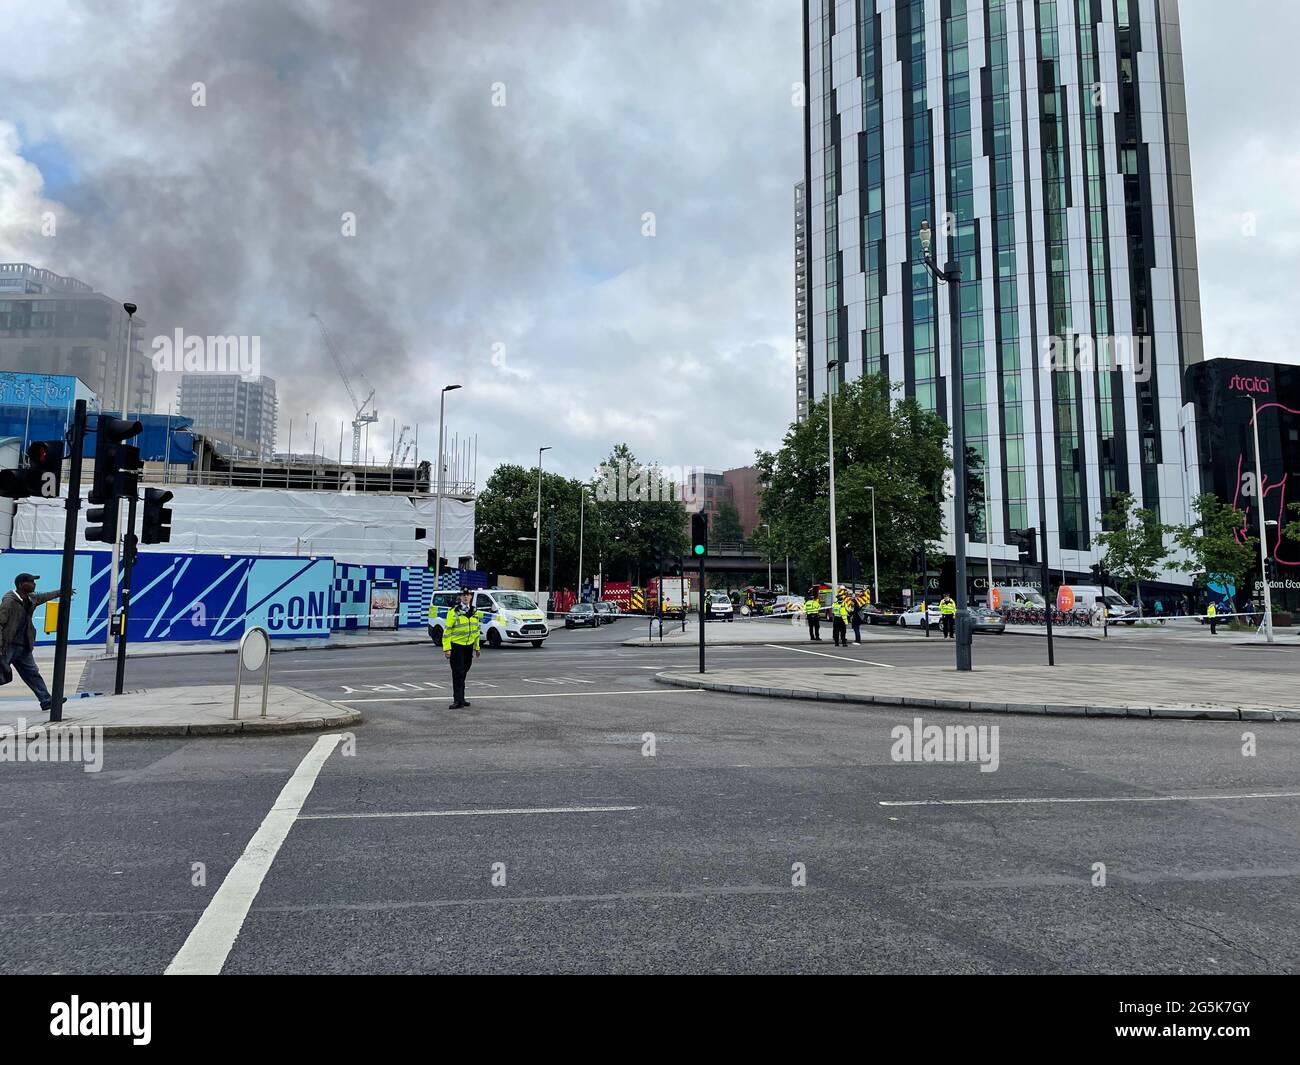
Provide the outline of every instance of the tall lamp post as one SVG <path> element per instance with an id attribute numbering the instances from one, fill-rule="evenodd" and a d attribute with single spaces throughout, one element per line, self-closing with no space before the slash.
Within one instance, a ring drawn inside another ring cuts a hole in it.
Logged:
<path id="1" fill-rule="evenodd" d="M 550 450 L 551 446 L 539 447 L 538 464 L 537 505 L 535 515 L 535 561 L 534 592 L 540 603 L 540 571 L 541 549 L 541 506 L 542 484 L 542 455 L 544 451 Z"/>
<path id="2" fill-rule="evenodd" d="M 966 469 L 964 415 L 964 382 L 960 322 L 960 285 L 962 278 L 960 262 L 954 257 L 947 262 L 943 271 L 936 267 L 931 258 L 932 232 L 928 221 L 923 221 L 918 235 L 923 253 L 924 264 L 937 281 L 948 286 L 951 335 L 951 360 L 950 373 L 952 404 L 951 428 L 953 445 L 954 501 L 953 537 L 954 541 L 954 566 L 958 609 L 956 619 L 956 668 L 960 671 L 970 671 L 972 667 L 971 631 L 967 605 L 966 550 Z"/>
<path id="3" fill-rule="evenodd" d="M 445 399 L 447 392 L 461 388 L 460 384 L 450 384 L 442 388 L 440 395 L 439 435 L 437 492 L 435 520 L 435 573 L 434 590 L 438 588 L 441 560 L 441 516 L 444 491 L 444 431 Z"/>
<path id="4" fill-rule="evenodd" d="M 583 569 L 583 554 L 585 519 L 585 503 L 587 488 L 585 484 L 580 486 L 580 528 L 577 585 L 577 601 L 581 603 L 584 576 Z"/>
<path id="5" fill-rule="evenodd" d="M 871 494 L 872 520 L 873 562 L 872 603 L 879 605 L 878 576 L 877 545 L 876 520 L 875 488 L 871 486 L 867 486 Z"/>
<path id="6" fill-rule="evenodd" d="M 827 364 L 828 447 L 829 463 L 829 517 L 831 576 L 831 600 L 832 606 L 836 602 L 839 588 L 838 575 L 834 452 L 833 423 L 833 397 L 831 385 L 832 373 L 839 363 L 839 359 L 830 359 Z"/>
<path id="7" fill-rule="evenodd" d="M 768 535 L 765 539 L 765 553 L 767 554 L 768 572 L 768 582 L 767 587 L 770 593 L 772 586 L 772 566 L 770 548 L 770 538 L 771 528 L 769 523 L 764 523 L 760 526 L 767 530 Z"/>
<path id="8" fill-rule="evenodd" d="M 1261 576 L 1263 584 L 1264 622 L 1265 637 L 1268 643 L 1274 642 L 1270 591 L 1267 566 L 1267 523 L 1263 506 L 1264 488 L 1261 470 L 1261 464 L 1257 402 L 1252 395 L 1252 423 L 1254 438 L 1254 456 L 1256 491 L 1259 507 Z"/>

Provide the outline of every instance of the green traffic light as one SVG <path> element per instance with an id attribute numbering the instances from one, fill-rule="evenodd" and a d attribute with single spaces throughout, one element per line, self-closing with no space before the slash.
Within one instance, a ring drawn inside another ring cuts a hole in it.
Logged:
<path id="1" fill-rule="evenodd" d="M 703 555 L 705 552 L 705 546 L 702 544 L 695 544 L 693 550 L 696 555 Z"/>

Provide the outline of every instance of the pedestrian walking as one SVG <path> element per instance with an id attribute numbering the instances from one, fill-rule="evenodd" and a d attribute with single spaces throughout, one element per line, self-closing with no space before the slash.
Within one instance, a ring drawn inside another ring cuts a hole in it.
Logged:
<path id="1" fill-rule="evenodd" d="M 36 607 L 61 597 L 61 591 L 39 594 L 35 592 L 38 576 L 21 572 L 15 578 L 15 591 L 7 591 L 0 602 L 0 660 L 5 668 L 0 673 L 0 683 L 6 683 L 12 679 L 12 672 L 18 673 L 39 701 L 42 711 L 50 712 L 52 699 L 34 658 L 35 630 L 32 618 Z M 70 593 L 75 596 L 75 589 Z"/>
<path id="2" fill-rule="evenodd" d="M 836 597 L 831 606 L 833 640 L 836 646 L 847 646 L 847 630 L 848 610 L 843 597 Z"/>
<path id="3" fill-rule="evenodd" d="M 465 699 L 465 681 L 474 659 L 480 655 L 480 632 L 483 616 L 472 606 L 472 592 L 468 589 L 462 589 L 457 604 L 447 615 L 443 632 L 443 651 L 450 664 L 453 682 L 453 701 L 447 709 L 458 709 L 472 705 Z"/>
<path id="4" fill-rule="evenodd" d="M 820 606 L 818 599 L 814 596 L 805 598 L 804 609 L 808 626 L 810 641 L 820 641 L 820 620 L 819 616 Z"/>
<path id="5" fill-rule="evenodd" d="M 956 610 L 956 603 L 950 595 L 944 595 L 939 604 L 941 618 L 942 634 L 944 639 L 954 638 Z"/>
<path id="6" fill-rule="evenodd" d="M 854 632 L 855 642 L 861 644 L 860 629 L 863 620 L 862 613 L 862 605 L 855 599 L 852 604 L 849 620 Z"/>

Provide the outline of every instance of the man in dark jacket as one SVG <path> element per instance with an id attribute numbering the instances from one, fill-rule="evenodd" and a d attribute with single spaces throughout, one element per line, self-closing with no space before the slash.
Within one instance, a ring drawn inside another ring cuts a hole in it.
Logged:
<path id="1" fill-rule="evenodd" d="M 59 598 L 61 593 L 57 591 L 37 595 L 35 591 L 37 576 L 27 573 L 19 573 L 15 579 L 15 591 L 6 592 L 0 603 L 0 658 L 27 683 L 40 702 L 42 711 L 50 712 L 51 697 L 34 659 L 35 631 L 32 619 L 35 609 L 46 602 Z"/>

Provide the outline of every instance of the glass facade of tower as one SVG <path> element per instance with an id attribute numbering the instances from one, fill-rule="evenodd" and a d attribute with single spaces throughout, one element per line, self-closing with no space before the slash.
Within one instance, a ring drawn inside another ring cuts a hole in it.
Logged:
<path id="1" fill-rule="evenodd" d="M 815 402 L 828 388 L 827 361 L 837 360 L 834 381 L 872 372 L 951 423 L 951 373 L 963 373 L 965 432 L 987 503 L 967 532 L 973 557 L 1013 560 L 1008 531 L 1046 523 L 1052 563 L 1066 569 L 1095 561 L 1100 518 L 1118 492 L 1129 491 L 1171 523 L 1187 519 L 1182 373 L 1201 353 L 1191 188 L 1176 3 L 1171 0 L 804 0 L 809 80 L 806 169 L 808 233 L 807 395 Z M 917 233 L 928 220 L 934 233 L 934 261 L 961 263 L 958 350 L 952 352 L 949 295 L 922 263 Z"/>

